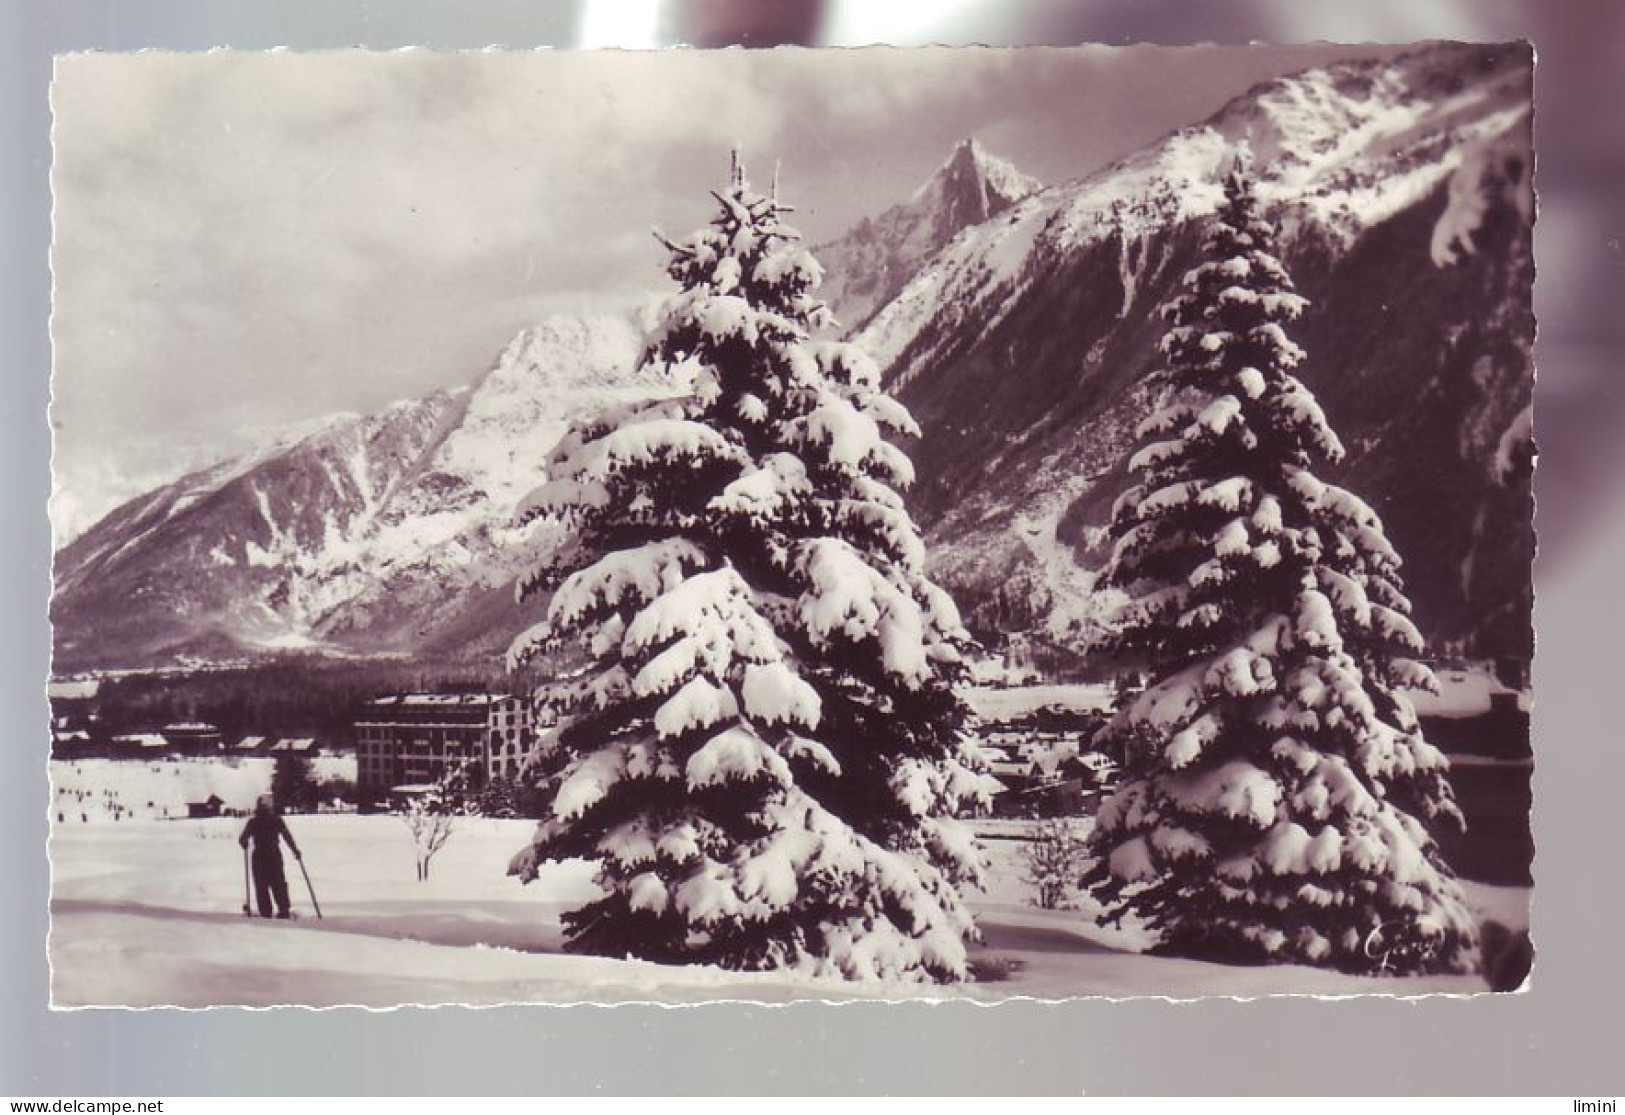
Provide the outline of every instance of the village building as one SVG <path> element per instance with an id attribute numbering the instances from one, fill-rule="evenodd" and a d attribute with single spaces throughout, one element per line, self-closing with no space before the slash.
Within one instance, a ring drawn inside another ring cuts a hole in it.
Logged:
<path id="1" fill-rule="evenodd" d="M 188 800 L 187 805 L 187 816 L 191 819 L 215 818 L 222 815 L 223 800 L 216 794 L 211 793 L 204 800 Z"/>
<path id="2" fill-rule="evenodd" d="M 1045 817 L 1075 815 L 1085 811 L 1114 774 L 1114 764 L 1107 756 L 1089 749 L 1088 734 L 1073 730 L 1036 729 L 1025 726 L 1017 731 L 998 727 L 984 734 L 983 742 L 988 771 L 1001 786 L 992 796 L 991 813 L 999 817 Z"/>
<path id="3" fill-rule="evenodd" d="M 52 758 L 68 760 L 93 757 L 99 753 L 96 743 L 86 730 L 66 730 L 59 726 L 53 724 L 52 733 Z"/>
<path id="4" fill-rule="evenodd" d="M 85 757 L 94 751 L 93 736 L 97 727 L 96 699 L 99 691 L 99 682 L 92 680 L 55 680 L 48 683 L 47 692 L 50 707 L 53 754 Z"/>
<path id="5" fill-rule="evenodd" d="M 224 749 L 233 757 L 273 757 L 289 754 L 308 759 L 322 755 L 346 753 L 346 748 L 329 748 L 313 737 L 281 737 L 274 735 L 246 735 Z"/>
<path id="6" fill-rule="evenodd" d="M 161 734 L 168 742 L 173 751 L 180 754 L 208 754 L 220 751 L 222 744 L 221 733 L 215 725 L 198 722 L 184 722 L 170 724 L 161 729 Z"/>
<path id="7" fill-rule="evenodd" d="M 94 679 L 57 679 L 47 683 L 47 695 L 54 718 L 69 720 L 76 724 L 89 722 L 95 719 L 96 700 L 99 694 L 100 682 Z"/>
<path id="8" fill-rule="evenodd" d="M 397 788 L 431 785 L 459 770 L 467 770 L 476 785 L 516 776 L 535 739 L 529 702 L 509 695 L 413 693 L 387 696 L 368 702 L 355 723 L 357 790 L 360 801 L 371 804 L 387 800 Z"/>
<path id="9" fill-rule="evenodd" d="M 163 755 L 174 750 L 174 745 L 162 734 L 149 732 L 128 734 L 115 736 L 112 741 L 112 749 L 113 757 L 121 757 L 145 759 Z"/>

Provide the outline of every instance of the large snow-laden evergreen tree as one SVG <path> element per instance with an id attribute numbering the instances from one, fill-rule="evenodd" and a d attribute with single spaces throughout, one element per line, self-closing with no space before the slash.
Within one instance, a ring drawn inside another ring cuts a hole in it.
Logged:
<path id="1" fill-rule="evenodd" d="M 918 433 L 904 408 L 880 391 L 877 368 L 853 345 L 811 339 L 826 313 L 814 296 L 821 270 L 781 218 L 788 208 L 750 188 L 737 162 L 711 225 L 670 248 L 669 274 L 680 287 L 650 341 L 646 362 L 682 380 L 681 396 L 622 409 L 576 425 L 551 455 L 548 481 L 521 504 L 520 519 L 567 520 L 575 539 L 563 554 L 542 562 L 520 592 L 553 591 L 545 621 L 516 640 L 509 656 L 516 666 L 544 649 L 577 646 L 587 664 L 544 696 L 562 716 L 540 759 L 557 771 L 557 796 L 513 870 L 530 879 L 544 862 L 583 856 L 596 862 L 602 897 L 564 917 L 572 950 L 748 969 L 785 968 L 855 979 L 953 980 L 967 977 L 966 943 L 975 930 L 957 889 L 979 878 L 980 853 L 957 815 L 987 790 L 955 688 L 967 639 L 952 600 L 923 574 L 923 546 L 898 491 L 911 481 L 911 463 L 885 436 Z"/>
<path id="2" fill-rule="evenodd" d="M 1105 581 L 1130 593 L 1110 648 L 1143 670 L 1148 687 L 1122 703 L 1104 735 L 1125 753 L 1124 777 L 1098 813 L 1088 885 L 1113 915 L 1131 911 L 1159 934 L 1163 951 L 1214 958 L 1307 963 L 1360 972 L 1408 973 L 1471 969 L 1476 951 L 1474 921 L 1426 826 L 1462 822 L 1446 780 L 1447 760 L 1424 739 L 1405 690 L 1435 688 L 1399 577 L 1400 562 L 1373 510 L 1353 494 L 1318 478 L 1315 471 L 1344 453 L 1314 397 L 1292 373 L 1305 356 L 1283 330 L 1306 306 L 1272 249 L 1273 234 L 1238 168 L 1182 294 L 1163 309 L 1172 324 L 1162 344 L 1170 404 L 1143 423 L 1144 444 L 1129 463 L 1137 481 L 1116 504 Z"/>

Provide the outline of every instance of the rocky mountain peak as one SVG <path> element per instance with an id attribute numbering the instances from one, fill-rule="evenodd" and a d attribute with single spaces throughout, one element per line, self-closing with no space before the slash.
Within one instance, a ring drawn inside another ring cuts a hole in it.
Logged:
<path id="1" fill-rule="evenodd" d="M 953 231 L 988 219 L 1042 188 L 1041 183 L 991 153 L 973 136 L 961 141 L 935 174 L 917 189 L 909 204 L 918 209 L 934 209 L 935 213 L 922 213 L 953 227 Z"/>
<path id="2" fill-rule="evenodd" d="M 908 200 L 873 218 L 865 219 L 842 238 L 814 249 L 828 276 L 821 293 L 844 329 L 856 329 L 896 294 L 930 257 L 965 229 L 983 223 L 1043 188 L 1041 183 L 985 149 L 975 138 L 967 138 L 958 144 L 939 168 L 916 189 Z"/>

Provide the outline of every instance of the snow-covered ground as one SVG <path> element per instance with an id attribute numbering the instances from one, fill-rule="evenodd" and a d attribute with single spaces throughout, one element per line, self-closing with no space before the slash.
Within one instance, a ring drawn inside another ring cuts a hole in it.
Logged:
<path id="1" fill-rule="evenodd" d="M 969 703 L 982 719 L 994 722 L 1012 720 L 1046 707 L 1077 711 L 1107 710 L 1112 702 L 1112 687 L 1101 684 L 1046 684 L 1011 686 L 996 684 L 977 685 L 966 692 Z M 1473 663 L 1434 668 L 1441 689 L 1437 695 L 1414 690 L 1407 694 L 1420 715 L 1460 718 L 1480 715 L 1490 710 L 1492 695 L 1516 692 L 1498 681 L 1490 664 Z M 1530 693 L 1518 693 L 1518 705 L 1527 711 L 1531 704 Z"/>
<path id="2" fill-rule="evenodd" d="M 253 808 L 257 796 L 270 791 L 276 760 L 266 756 L 240 757 L 157 758 L 148 760 L 77 759 L 51 762 L 52 820 L 65 826 L 120 821 L 185 818 L 189 803 L 204 803 L 211 795 L 220 798 L 223 809 L 244 812 Z M 312 778 L 319 784 L 340 779 L 353 782 L 356 777 L 356 756 L 319 754 L 310 758 Z"/>
<path id="3" fill-rule="evenodd" d="M 1437 694 L 1413 692 L 1408 695 L 1419 715 L 1458 718 L 1478 716 L 1490 711 L 1493 695 L 1515 693 L 1496 678 L 1492 666 L 1481 662 L 1463 665 L 1434 668 L 1441 691 Z M 1531 694 L 1522 691 L 1518 696 L 1518 706 L 1527 712 L 1531 705 Z"/>
<path id="4" fill-rule="evenodd" d="M 1111 707 L 1112 693 L 1110 686 L 1094 684 L 1046 684 L 1014 687 L 986 686 L 971 688 L 966 693 L 967 700 L 977 715 L 985 721 L 994 723 L 1010 721 L 1045 708 L 1054 708 L 1069 711 L 1103 711 Z"/>
<path id="5" fill-rule="evenodd" d="M 987 846 L 993 861 L 989 889 L 973 902 L 986 940 L 973 954 L 980 982 L 947 989 L 874 986 L 563 954 L 558 915 L 594 891 L 587 864 L 548 867 L 530 887 L 505 877 L 506 862 L 529 836 L 529 822 L 466 819 L 434 862 L 428 882 L 415 881 L 412 843 L 402 820 L 389 816 L 326 815 L 291 818 L 325 916 L 316 920 L 294 862 L 287 862 L 299 919 L 289 924 L 243 917 L 243 861 L 235 840 L 241 822 L 233 820 L 148 820 L 56 826 L 51 843 L 54 877 L 50 950 L 54 1002 L 59 1006 L 359 1005 L 705 1001 L 944 997 L 993 1001 L 1011 997 L 1162 996 L 1475 992 L 1485 985 L 1473 976 L 1378 981 L 1294 967 L 1236 967 L 1137 955 L 1133 935 L 1100 930 L 1085 913 L 1032 909 L 1019 870 L 1017 833 L 1006 822 Z M 1480 911 L 1516 929 L 1527 926 L 1527 889 L 1472 887 L 1471 898 Z"/>

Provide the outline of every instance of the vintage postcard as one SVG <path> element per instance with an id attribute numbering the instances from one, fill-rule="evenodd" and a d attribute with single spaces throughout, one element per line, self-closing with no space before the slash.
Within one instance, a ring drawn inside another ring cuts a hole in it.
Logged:
<path id="1" fill-rule="evenodd" d="M 55 1007 L 231 1006 L 1464 994 L 1517 990 L 1529 977 L 1533 310 L 1532 53 L 1527 44 L 594 52 L 82 54 L 59 58 L 54 83 L 51 985 Z"/>

